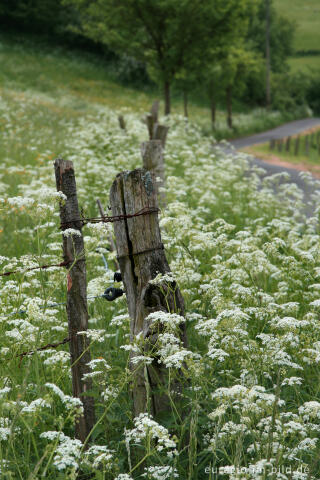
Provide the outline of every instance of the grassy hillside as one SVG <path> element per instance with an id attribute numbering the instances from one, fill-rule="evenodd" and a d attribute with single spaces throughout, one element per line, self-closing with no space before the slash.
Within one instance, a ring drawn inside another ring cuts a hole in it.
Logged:
<path id="1" fill-rule="evenodd" d="M 89 54 L 84 55 L 78 52 L 69 52 L 60 48 L 53 48 L 41 43 L 41 39 L 33 40 L 22 37 L 0 35 L 0 85 L 1 93 L 8 101 L 19 104 L 21 98 L 34 100 L 40 109 L 52 110 L 50 124 L 55 117 L 68 119 L 69 117 L 78 116 L 91 112 L 98 106 L 102 106 L 144 113 L 148 110 L 155 98 L 162 98 L 161 92 L 155 91 L 134 89 L 121 85 L 113 80 L 113 76 L 100 57 Z M 283 122 L 289 117 L 275 112 L 267 112 L 263 109 L 257 109 L 247 113 L 234 113 L 234 130 L 230 131 L 227 127 L 225 111 L 218 111 L 215 134 L 220 138 L 228 138 L 265 130 Z M 190 102 L 189 111 L 190 119 L 198 123 L 205 132 L 211 134 L 210 112 L 206 106 L 200 103 Z M 174 93 L 172 104 L 173 113 L 182 114 L 183 110 L 182 98 Z"/>
<path id="2" fill-rule="evenodd" d="M 296 51 L 320 50 L 320 31 L 319 27 L 320 17 L 320 4 L 318 0 L 305 0 L 302 2 L 299 0 L 274 0 L 274 4 L 281 15 L 295 22 L 297 28 L 294 46 Z"/>
<path id="3" fill-rule="evenodd" d="M 320 31 L 319 27 L 320 23 L 320 2 L 317 0 L 306 0 L 302 2 L 299 0 L 274 0 L 274 4 L 281 15 L 295 22 L 296 26 L 296 34 L 294 44 L 295 51 L 298 52 L 319 51 L 319 54 L 302 57 L 296 56 L 290 60 L 290 65 L 294 71 L 303 71 L 308 70 L 308 67 L 320 70 Z"/>

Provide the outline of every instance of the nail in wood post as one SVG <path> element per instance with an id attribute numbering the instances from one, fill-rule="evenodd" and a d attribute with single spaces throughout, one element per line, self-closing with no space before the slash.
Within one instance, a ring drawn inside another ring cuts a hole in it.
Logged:
<path id="1" fill-rule="evenodd" d="M 295 149 L 295 156 L 298 156 L 299 152 L 300 140 L 300 136 L 298 136 L 297 138 L 296 136 Z"/>
<path id="2" fill-rule="evenodd" d="M 143 168 L 155 174 L 155 178 L 160 178 L 160 181 L 155 183 L 155 187 L 159 202 L 163 206 L 165 202 L 165 196 L 163 192 L 159 192 L 159 187 L 165 186 L 165 171 L 163 151 L 162 144 L 161 140 L 153 140 L 146 142 L 141 143 L 141 151 L 143 162 Z"/>
<path id="3" fill-rule="evenodd" d="M 76 188 L 75 174 L 72 162 L 58 158 L 54 163 L 57 189 L 65 194 L 67 199 L 64 203 L 60 202 L 60 217 L 63 230 L 70 228 L 80 231 L 80 235 L 74 235 L 70 237 L 63 236 L 63 250 L 64 260 L 70 262 L 70 267 L 67 278 L 67 313 L 70 342 L 70 346 L 73 396 L 81 399 L 84 409 L 84 414 L 78 418 L 75 428 L 77 438 L 84 442 L 94 425 L 94 402 L 93 397 L 84 394 L 91 390 L 92 384 L 90 379 L 83 380 L 83 375 L 89 372 L 88 362 L 90 361 L 90 353 L 88 349 L 89 341 L 84 335 L 76 335 L 80 331 L 86 331 L 88 327 L 87 292 L 86 283 L 86 267 L 84 251 L 84 243 L 81 230 L 82 226 L 80 219 Z"/>
<path id="4" fill-rule="evenodd" d="M 156 344 L 159 326 L 153 327 L 147 323 L 146 318 L 149 314 L 155 311 L 167 311 L 174 312 L 184 315 L 184 304 L 183 297 L 174 281 L 168 286 L 162 285 L 161 289 L 156 285 L 148 284 L 159 272 L 163 274 L 171 272 L 162 245 L 157 211 L 148 214 L 125 219 L 114 223 L 114 228 L 119 262 L 127 299 L 131 322 L 130 327 L 132 341 L 140 333 L 146 341 L 146 355 L 149 349 Z M 157 208 L 157 197 L 153 182 L 154 176 L 150 172 L 143 169 L 139 169 L 129 172 L 123 172 L 118 175 L 113 183 L 110 193 L 110 202 L 113 215 L 134 214 L 145 208 L 150 209 Z M 152 364 L 145 367 L 132 361 L 137 354 L 133 353 L 131 358 L 130 367 L 133 373 L 133 392 L 134 414 L 137 415 L 150 409 L 153 415 L 166 410 L 169 404 L 168 397 L 160 391 L 167 378 L 167 369 L 155 359 Z M 181 339 L 186 346 L 185 323 L 180 328 Z"/>

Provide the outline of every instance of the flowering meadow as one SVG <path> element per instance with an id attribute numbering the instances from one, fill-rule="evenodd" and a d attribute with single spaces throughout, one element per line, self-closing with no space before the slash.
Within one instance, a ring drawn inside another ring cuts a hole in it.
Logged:
<path id="1" fill-rule="evenodd" d="M 119 128 L 116 112 L 96 103 L 90 113 L 62 115 L 69 107 L 67 95 L 64 104 L 23 92 L 17 98 L 8 89 L 0 94 L 0 216 L 1 272 L 18 271 L 13 276 L 0 276 L 0 478 L 15 480 L 94 478 L 98 480 L 165 479 L 248 479 L 315 480 L 320 478 L 320 373 L 320 231 L 319 227 L 320 183 L 303 173 L 310 200 L 306 211 L 302 193 L 283 173 L 268 177 L 243 154 L 231 154 L 215 145 L 194 125 L 177 116 L 165 120 L 170 127 L 165 154 L 167 206 L 159 213 L 162 237 L 173 276 L 157 276 L 152 282 L 162 285 L 175 279 L 185 299 L 186 317 L 160 312 L 149 319 L 164 325 L 155 351 L 146 353 L 141 336 L 130 343 L 128 316 L 125 295 L 111 303 L 99 297 L 112 282 L 113 273 L 105 268 L 101 253 L 106 256 L 110 269 L 114 269 L 114 254 L 108 251 L 111 224 L 88 224 L 83 229 L 87 259 L 89 310 L 90 367 L 96 410 L 96 422 L 88 443 L 84 445 L 74 438 L 74 422 L 82 407 L 81 402 L 72 396 L 68 344 L 19 357 L 21 353 L 63 340 L 68 335 L 65 306 L 52 304 L 64 303 L 66 296 L 66 269 L 55 267 L 45 270 L 27 270 L 40 265 L 61 263 L 62 243 L 59 227 L 59 202 L 62 196 L 55 189 L 53 159 L 60 154 L 74 162 L 79 200 L 86 217 L 97 217 L 96 197 L 107 209 L 110 185 L 118 172 L 141 167 L 140 142 L 147 140 L 147 130 L 141 119 L 144 114 L 122 110 L 127 123 L 126 132 Z M 148 411 L 133 419 L 130 391 L 131 379 L 128 360 L 132 350 L 142 363 L 160 362 L 166 366 L 168 374 L 166 392 L 170 399 L 170 412 L 160 418 L 153 418 Z M 188 347 L 182 345 L 178 333 L 180 322 L 187 322 Z M 180 384 L 179 395 L 171 396 L 171 384 Z"/>

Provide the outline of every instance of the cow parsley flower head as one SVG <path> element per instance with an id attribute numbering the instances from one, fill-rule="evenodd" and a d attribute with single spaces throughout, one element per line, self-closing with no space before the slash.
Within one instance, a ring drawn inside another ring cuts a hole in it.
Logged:
<path id="1" fill-rule="evenodd" d="M 180 324 L 185 322 L 185 318 L 175 313 L 171 313 L 162 311 L 157 311 L 151 313 L 147 316 L 146 321 L 150 321 L 151 325 L 156 323 L 157 322 L 158 322 L 168 327 L 173 329 L 180 325 Z"/>
<path id="2" fill-rule="evenodd" d="M 158 285 L 156 286 L 166 285 L 175 282 L 176 280 L 172 272 L 168 272 L 163 274 L 162 273 L 158 273 L 154 279 L 150 280 L 149 281 L 148 283 L 152 285 Z"/>
<path id="3" fill-rule="evenodd" d="M 81 231 L 76 229 L 70 228 L 68 228 L 62 231 L 62 235 L 67 238 L 72 237 L 81 237 L 82 235 Z"/>
<path id="4" fill-rule="evenodd" d="M 154 466 L 146 467 L 145 469 L 145 473 L 141 475 L 143 476 L 141 477 L 147 477 L 148 479 L 161 480 L 165 480 L 169 479 L 178 478 L 179 476 L 176 469 L 174 467 L 170 466 L 166 466 L 160 465 L 162 466 Z"/>
<path id="5" fill-rule="evenodd" d="M 140 444 L 142 443 L 142 440 L 153 440 L 155 443 L 155 447 L 158 452 L 163 450 L 167 450 L 167 454 L 173 453 L 176 454 L 176 443 L 171 437 L 167 429 L 159 424 L 150 416 L 146 413 L 141 413 L 134 421 L 134 428 L 130 430 L 125 430 L 125 436 L 128 443 L 132 442 Z"/>
<path id="6" fill-rule="evenodd" d="M 83 406 L 82 401 L 78 398 L 77 398 L 64 394 L 61 389 L 54 384 L 50 383 L 46 383 L 45 386 L 50 389 L 59 397 L 61 401 L 65 406 L 67 410 L 72 411 L 77 415 L 81 415 L 83 412 Z"/>
<path id="7" fill-rule="evenodd" d="M 79 467 L 79 463 L 81 452 L 82 446 L 82 442 L 76 439 L 72 439 L 61 432 L 53 431 L 49 431 L 41 434 L 40 437 L 48 440 L 53 441 L 58 440 L 58 444 L 55 450 L 55 455 L 53 460 L 53 464 L 59 471 L 63 471 L 69 469 L 77 470 Z"/>
<path id="8" fill-rule="evenodd" d="M 102 445 L 92 445 L 85 453 L 84 462 L 91 464 L 94 469 L 100 467 L 98 466 L 103 465 L 104 469 L 111 469 L 113 465 L 113 458 L 114 450 L 109 450 L 106 446 Z"/>

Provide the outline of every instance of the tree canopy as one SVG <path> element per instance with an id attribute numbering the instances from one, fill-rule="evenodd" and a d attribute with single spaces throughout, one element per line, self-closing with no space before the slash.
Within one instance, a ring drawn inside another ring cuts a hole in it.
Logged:
<path id="1" fill-rule="evenodd" d="M 94 40 L 104 43 L 117 52 L 126 53 L 131 56 L 146 63 L 151 78 L 163 86 L 165 101 L 165 114 L 170 113 L 170 86 L 175 77 L 192 62 L 197 59 L 199 69 L 204 66 L 212 46 L 217 47 L 228 41 L 228 37 L 233 37 L 235 33 L 248 18 L 248 9 L 254 4 L 255 0 L 155 0 L 93 0 L 89 3 L 85 0 L 64 0 L 65 4 L 73 6 L 77 15 L 77 23 L 76 30 L 82 32 Z"/>

